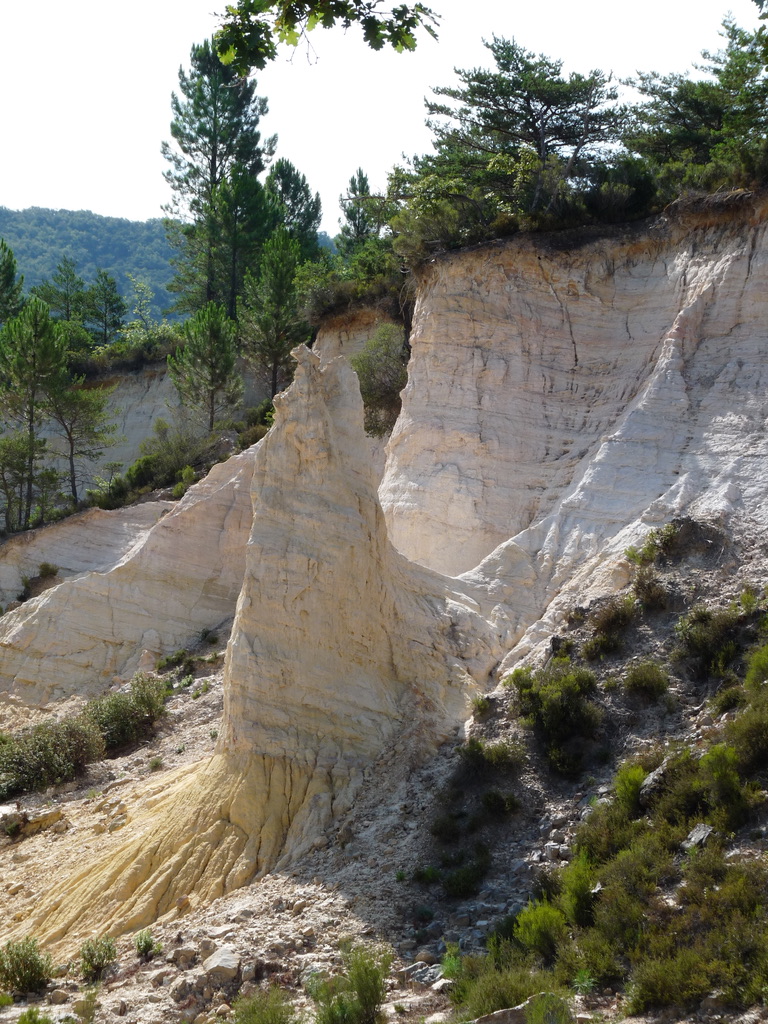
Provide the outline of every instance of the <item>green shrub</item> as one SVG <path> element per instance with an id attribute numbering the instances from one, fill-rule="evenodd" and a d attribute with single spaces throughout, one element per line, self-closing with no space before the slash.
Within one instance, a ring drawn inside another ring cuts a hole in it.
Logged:
<path id="1" fill-rule="evenodd" d="M 491 817 L 502 817 L 519 809 L 520 803 L 513 794 L 503 794 L 495 790 L 488 790 L 482 794 L 481 801 L 484 809 Z"/>
<path id="2" fill-rule="evenodd" d="M 446 895 L 451 898 L 465 898 L 475 895 L 479 890 L 482 882 L 490 869 L 491 859 L 490 853 L 484 845 L 478 844 L 473 857 L 468 863 L 446 874 L 443 880 L 443 888 Z"/>
<path id="3" fill-rule="evenodd" d="M 454 842 L 460 838 L 462 830 L 456 814 L 447 813 L 439 815 L 432 823 L 430 827 L 430 833 L 440 842 L 446 844 Z"/>
<path id="4" fill-rule="evenodd" d="M 553 963 L 559 945 L 567 936 L 567 925 L 565 916 L 557 907 L 545 901 L 535 901 L 530 903 L 518 914 L 515 926 L 515 938 L 524 949 L 538 954 L 547 963 Z"/>
<path id="5" fill-rule="evenodd" d="M 381 1008 L 386 996 L 385 983 L 393 958 L 387 949 L 356 944 L 341 953 L 345 972 L 339 979 L 315 978 L 308 987 L 311 997 L 316 1001 L 316 1024 L 379 1024 L 383 1019 Z"/>
<path id="6" fill-rule="evenodd" d="M 238 437 L 238 443 L 241 450 L 249 448 L 264 438 L 270 428 L 265 424 L 258 423 L 241 432 Z"/>
<path id="7" fill-rule="evenodd" d="M 413 880 L 421 884 L 433 884 L 439 881 L 441 877 L 439 869 L 431 865 L 419 867 L 414 871 Z"/>
<path id="8" fill-rule="evenodd" d="M 183 675 L 190 664 L 194 665 L 194 659 L 191 657 L 186 649 L 179 649 L 174 652 L 157 659 L 156 668 L 159 673 L 174 668 L 180 668 Z"/>
<path id="9" fill-rule="evenodd" d="M 522 959 L 516 959 L 510 949 L 503 955 L 500 964 L 494 955 L 481 957 L 462 957 L 459 971 L 451 997 L 458 1006 L 460 1019 L 470 1020 L 523 1003 L 530 996 L 554 986 L 551 973 L 534 968 Z"/>
<path id="10" fill-rule="evenodd" d="M 125 478 L 129 486 L 133 490 L 137 490 L 143 487 L 153 486 L 155 483 L 157 468 L 157 460 L 155 456 L 151 455 L 143 455 L 134 462 L 128 469 L 125 474 Z"/>
<path id="11" fill-rule="evenodd" d="M 239 997 L 233 1004 L 233 1017 L 235 1024 L 296 1024 L 297 1016 L 286 995 L 280 988 L 273 986 L 266 990 L 258 989 L 248 996 Z"/>
<path id="12" fill-rule="evenodd" d="M 149 961 L 156 955 L 162 951 L 162 944 L 155 940 L 150 929 L 143 929 L 137 933 L 134 939 L 134 947 L 138 956 L 145 961 Z"/>
<path id="13" fill-rule="evenodd" d="M 656 700 L 667 691 L 669 684 L 669 679 L 666 673 L 655 663 L 651 661 L 645 661 L 632 665 L 628 670 L 624 680 L 624 687 L 628 693 L 641 696 L 649 700 Z"/>
<path id="14" fill-rule="evenodd" d="M 557 905 L 572 926 L 587 927 L 592 923 L 594 915 L 594 897 L 592 891 L 596 881 L 595 869 L 585 852 L 581 851 L 562 872 L 560 878 L 560 891 L 557 901 Z"/>
<path id="15" fill-rule="evenodd" d="M 635 1016 L 655 1006 L 692 1006 L 700 1001 L 712 989 L 712 977 L 699 950 L 681 947 L 669 956 L 643 959 L 632 971 L 627 1010 Z"/>
<path id="16" fill-rule="evenodd" d="M 398 417 L 401 405 L 400 393 L 407 383 L 407 370 L 408 352 L 402 328 L 393 324 L 386 324 L 379 327 L 357 355 L 351 357 L 350 362 L 358 377 L 365 410 L 365 431 L 374 436 L 383 436 L 391 431 Z"/>
<path id="17" fill-rule="evenodd" d="M 632 620 L 634 613 L 634 600 L 628 595 L 623 597 L 615 596 L 603 604 L 590 614 L 588 622 L 594 631 L 603 634 L 614 634 L 626 628 Z"/>
<path id="18" fill-rule="evenodd" d="M 115 961 L 117 954 L 116 944 L 113 938 L 106 936 L 102 936 L 98 938 L 87 939 L 81 946 L 79 952 L 81 972 L 86 981 L 95 981 L 100 979 L 107 968 Z"/>
<path id="19" fill-rule="evenodd" d="M 483 744 L 483 755 L 485 762 L 494 768 L 506 771 L 519 771 L 523 766 L 526 754 L 524 744 L 518 740 L 501 740 L 494 742 Z"/>
<path id="20" fill-rule="evenodd" d="M 751 689 L 757 689 L 763 685 L 768 679 L 768 644 L 754 651 L 751 655 L 749 659 L 745 680 L 746 686 Z"/>
<path id="21" fill-rule="evenodd" d="M 629 818 L 636 818 L 640 813 L 640 792 L 647 773 L 640 763 L 625 763 L 618 768 L 614 782 L 614 788 L 617 805 L 624 811 Z"/>
<path id="22" fill-rule="evenodd" d="M 8 742 L 0 744 L 0 799 L 71 780 L 83 771 L 86 765 L 101 758 L 104 753 L 104 742 L 98 730 L 85 714 L 74 718 L 42 723 L 11 738 Z"/>
<path id="23" fill-rule="evenodd" d="M 42 579 L 46 579 L 54 577 L 59 573 L 59 567 L 54 564 L 46 562 L 41 562 L 39 566 L 39 577 Z"/>
<path id="24" fill-rule="evenodd" d="M 172 492 L 172 497 L 176 500 L 180 500 L 184 495 L 191 485 L 195 482 L 196 476 L 195 470 L 191 466 L 187 465 L 183 469 L 179 471 L 179 480 L 175 485 Z"/>
<path id="25" fill-rule="evenodd" d="M 679 524 L 669 523 L 663 527 L 652 529 L 647 535 L 641 548 L 633 547 L 626 549 L 625 554 L 629 560 L 640 566 L 645 566 L 655 562 L 663 556 L 668 556 L 673 551 L 679 532 Z"/>
<path id="26" fill-rule="evenodd" d="M 552 993 L 543 993 L 534 997 L 527 1006 L 525 1012 L 525 1024 L 571 1024 L 573 1018 L 566 1000 Z"/>
<path id="27" fill-rule="evenodd" d="M 4 992 L 0 992 L 0 1008 L 2 1008 L 13 1004 L 14 1001 L 12 996 Z"/>
<path id="28" fill-rule="evenodd" d="M 574 741 L 580 744 L 584 739 L 593 736 L 601 720 L 600 711 L 591 700 L 597 689 L 594 674 L 587 669 L 573 667 L 568 659 L 554 659 L 543 671 L 535 673 L 513 673 L 511 679 L 519 694 L 521 712 L 531 720 L 546 749 L 551 766 L 568 774 L 578 766 L 580 755 L 578 749 L 566 751 L 563 746 Z"/>
<path id="29" fill-rule="evenodd" d="M 481 717 L 489 713 L 492 707 L 492 702 L 486 695 L 478 695 L 473 698 L 471 703 L 473 714 L 479 717 Z"/>
<path id="30" fill-rule="evenodd" d="M 53 1020 L 49 1015 L 42 1013 L 37 1007 L 29 1007 L 20 1014 L 17 1020 L 17 1024 L 53 1024 Z"/>
<path id="31" fill-rule="evenodd" d="M 703 676 L 709 673 L 721 674 L 737 652 L 736 633 L 739 620 L 739 613 L 735 608 L 713 609 L 698 605 L 680 619 L 675 627 L 678 643 L 676 655 L 679 659 L 690 661 L 699 675 Z"/>
<path id="32" fill-rule="evenodd" d="M 742 686 L 726 682 L 721 688 L 712 698 L 710 704 L 712 710 L 715 715 L 721 715 L 732 710 L 745 706 L 747 703 L 747 696 Z"/>
<path id="33" fill-rule="evenodd" d="M 645 609 L 654 610 L 666 607 L 667 599 L 667 591 L 650 565 L 642 565 L 636 572 L 632 584 L 632 593 Z"/>
<path id="34" fill-rule="evenodd" d="M 628 595 L 624 597 L 616 596 L 603 604 L 589 616 L 588 624 L 592 627 L 592 635 L 582 646 L 582 655 L 589 661 L 618 650 L 621 646 L 621 634 L 631 622 L 635 611 L 633 598 Z"/>
<path id="35" fill-rule="evenodd" d="M 164 712 L 165 690 L 164 684 L 159 680 L 140 674 L 133 678 L 129 693 L 121 692 L 107 695 L 90 702 L 83 713 L 96 724 L 102 734 L 107 749 L 112 750 L 137 741 L 148 733 L 154 723 Z"/>
<path id="36" fill-rule="evenodd" d="M 53 967 L 50 955 L 40 952 L 36 939 L 28 937 L 20 940 L 6 942 L 0 949 L 0 988 L 9 992 L 18 992 L 24 994 L 42 990 L 50 979 Z"/>
<path id="37" fill-rule="evenodd" d="M 588 968 L 579 968 L 576 972 L 571 984 L 572 988 L 580 995 L 587 995 L 594 991 L 597 985 L 597 979 L 591 975 Z"/>
<path id="38" fill-rule="evenodd" d="M 727 723 L 725 729 L 726 740 L 735 749 L 741 772 L 749 773 L 763 767 L 768 759 L 768 689 L 764 688 L 759 691 L 750 693 L 748 705 L 742 709 L 735 719 Z M 0 759 L 3 750 L 0 746 Z"/>

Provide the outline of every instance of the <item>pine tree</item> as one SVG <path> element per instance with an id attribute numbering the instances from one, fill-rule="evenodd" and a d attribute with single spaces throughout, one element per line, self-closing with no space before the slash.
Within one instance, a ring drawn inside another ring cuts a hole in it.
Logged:
<path id="1" fill-rule="evenodd" d="M 93 329 L 99 344 L 106 345 L 112 341 L 116 333 L 122 327 L 127 309 L 126 305 L 119 293 L 115 279 L 105 271 L 99 269 L 95 281 L 85 294 L 85 305 L 86 319 Z"/>
<path id="2" fill-rule="evenodd" d="M 281 223 L 285 226 L 291 236 L 298 241 L 300 249 L 300 259 L 304 261 L 314 258 L 318 252 L 318 231 L 322 214 L 321 200 L 318 193 L 312 194 L 305 176 L 287 159 L 281 158 L 272 166 L 266 180 L 265 187 Z"/>
<path id="3" fill-rule="evenodd" d="M 238 211 L 237 222 L 251 222 L 261 211 L 258 189 L 251 189 L 245 208 L 246 191 L 242 181 L 258 177 L 274 151 L 275 137 L 262 141 L 257 124 L 267 112 L 267 100 L 256 95 L 256 81 L 242 79 L 220 62 L 209 40 L 191 49 L 191 71 L 179 70 L 180 97 L 173 93 L 171 132 L 176 148 L 165 142 L 161 150 L 171 166 L 164 175 L 175 196 L 166 210 L 177 220 L 168 224 L 170 242 L 180 251 L 176 261 L 178 269 L 174 290 L 180 293 L 178 309 L 193 309 L 215 300 L 230 306 L 230 275 L 222 285 L 221 267 L 244 263 L 245 235 L 226 231 L 228 219 L 232 220 L 232 202 Z M 221 252 L 228 247 L 235 252 Z"/>
<path id="4" fill-rule="evenodd" d="M 213 430 L 218 412 L 236 407 L 242 396 L 243 388 L 242 376 L 237 369 L 237 345 L 235 324 L 227 316 L 222 306 L 212 303 L 200 310 L 184 325 L 185 345 L 167 359 L 169 372 L 183 405 L 205 412 L 209 432 Z"/>
<path id="5" fill-rule="evenodd" d="M 368 178 L 362 168 L 358 168 L 355 174 L 350 178 L 347 196 L 340 196 L 339 201 L 344 217 L 340 222 L 340 232 L 336 239 L 337 250 L 344 256 L 349 256 L 370 237 L 378 237 L 381 226 L 375 214 L 374 201 L 371 196 Z"/>
<path id="6" fill-rule="evenodd" d="M 73 378 L 66 371 L 46 386 L 46 406 L 47 412 L 54 425 L 53 429 L 64 442 L 64 456 L 67 460 L 70 492 L 74 505 L 78 504 L 77 479 L 77 459 L 93 460 L 99 458 L 105 450 L 117 443 L 116 425 L 108 422 L 108 401 L 116 386 L 105 388 L 87 388 L 83 386 L 84 378 Z"/>
<path id="7" fill-rule="evenodd" d="M 309 338 L 310 330 L 298 311 L 295 278 L 300 256 L 299 242 L 291 237 L 287 229 L 281 225 L 264 246 L 258 279 L 247 274 L 240 319 L 241 330 L 248 357 L 256 367 L 268 375 L 271 398 L 290 380 L 292 364 L 290 353 L 293 347 Z"/>
<path id="8" fill-rule="evenodd" d="M 50 318 L 48 305 L 34 297 L 27 302 L 19 316 L 7 322 L 0 338 L 0 379 L 2 383 L 2 401 L 6 414 L 19 423 L 24 431 L 27 439 L 27 456 L 25 491 L 21 521 L 24 529 L 29 527 L 32 508 L 35 461 L 39 454 L 37 434 L 45 410 L 46 388 L 64 373 L 67 355 L 66 342 L 58 325 Z"/>
<path id="9" fill-rule="evenodd" d="M 58 264 L 50 282 L 46 279 L 32 289 L 32 293 L 48 304 L 52 317 L 58 320 L 73 322 L 81 322 L 85 311 L 86 288 L 84 280 L 77 275 L 77 262 L 65 255 Z"/>
<path id="10" fill-rule="evenodd" d="M 23 287 L 23 275 L 18 278 L 16 260 L 12 250 L 7 246 L 4 240 L 0 238 L 0 325 L 16 316 L 21 310 L 23 303 L 22 291 Z"/>

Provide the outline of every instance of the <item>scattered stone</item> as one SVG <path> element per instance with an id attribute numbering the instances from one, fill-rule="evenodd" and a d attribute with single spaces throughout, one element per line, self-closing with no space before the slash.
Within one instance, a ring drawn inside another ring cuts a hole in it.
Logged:
<path id="1" fill-rule="evenodd" d="M 682 844 L 682 849 L 686 851 L 696 848 L 701 848 L 705 846 L 714 832 L 714 828 L 703 823 L 699 823 L 691 830 L 686 839 Z"/>
<path id="2" fill-rule="evenodd" d="M 233 947 L 222 946 L 203 962 L 202 967 L 211 983 L 218 984 L 231 980 L 236 977 L 240 967 L 240 959 Z"/>
<path id="3" fill-rule="evenodd" d="M 666 757 L 659 766 L 646 777 L 641 786 L 638 799 L 642 809 L 648 809 L 655 799 L 660 795 L 664 788 L 665 784 L 665 774 L 670 760 Z"/>
<path id="4" fill-rule="evenodd" d="M 170 976 L 173 972 L 168 968 L 162 968 L 151 973 L 149 977 L 150 984 L 155 987 L 159 987 L 163 985 L 166 978 Z"/>
<path id="5" fill-rule="evenodd" d="M 180 976 L 172 982 L 169 988 L 169 996 L 176 1002 L 181 1002 L 190 994 L 190 986 L 189 982 L 185 976 Z"/>
<path id="6" fill-rule="evenodd" d="M 194 961 L 197 955 L 197 949 L 189 946 L 178 947 L 172 951 L 168 958 L 170 962 L 187 965 Z"/>
<path id="7" fill-rule="evenodd" d="M 54 1005 L 62 1004 L 67 1002 L 69 998 L 69 993 L 63 989 L 55 989 L 50 992 L 48 998 L 50 1003 Z"/>
<path id="8" fill-rule="evenodd" d="M 700 1005 L 700 1011 L 705 1012 L 716 1010 L 721 1010 L 728 1006 L 728 1001 L 724 994 L 719 991 L 715 991 L 706 996 L 702 1001 Z"/>
<path id="9" fill-rule="evenodd" d="M 525 1013 L 528 1001 L 518 1006 L 511 1008 L 503 1009 L 487 1015 L 482 1016 L 476 1019 L 472 1024 L 525 1024 Z"/>
<path id="10" fill-rule="evenodd" d="M 125 1016 L 128 1008 L 125 1000 L 121 999 L 118 1005 L 115 1010 L 116 1015 L 121 1016 Z"/>
<path id="11" fill-rule="evenodd" d="M 227 1017 L 231 1012 L 231 1008 L 227 1003 L 222 1003 L 216 1008 L 214 1012 L 217 1017 Z"/>

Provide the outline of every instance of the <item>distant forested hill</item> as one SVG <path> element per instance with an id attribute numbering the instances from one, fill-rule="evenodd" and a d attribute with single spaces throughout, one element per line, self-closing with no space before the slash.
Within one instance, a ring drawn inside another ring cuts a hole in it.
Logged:
<path id="1" fill-rule="evenodd" d="M 167 242 L 161 218 L 138 222 L 120 218 L 102 216 L 86 211 L 53 210 L 35 207 L 16 212 L 0 206 L 0 235 L 14 252 L 19 270 L 24 276 L 25 291 L 52 275 L 63 255 L 76 260 L 79 276 L 92 285 L 98 269 L 105 270 L 114 277 L 121 293 L 129 304 L 129 319 L 132 290 L 128 273 L 151 284 L 155 297 L 154 315 L 159 319 L 175 298 L 165 288 L 173 276 L 173 268 L 169 265 L 172 251 Z"/>

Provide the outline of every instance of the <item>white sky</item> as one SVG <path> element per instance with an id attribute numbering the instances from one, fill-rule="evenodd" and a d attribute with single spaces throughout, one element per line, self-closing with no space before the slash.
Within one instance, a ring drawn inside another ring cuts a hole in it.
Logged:
<path id="1" fill-rule="evenodd" d="M 433 86 L 454 84 L 453 67 L 491 66 L 490 55 L 481 42 L 493 34 L 514 38 L 530 50 L 564 60 L 566 71 L 611 70 L 620 78 L 639 70 L 685 71 L 703 48 L 718 49 L 720 22 L 729 9 L 744 28 L 757 27 L 757 7 L 749 0 L 645 0 L 641 5 L 617 4 L 615 0 L 548 0 L 433 0 L 433 8 L 442 15 L 439 44 L 424 36 L 415 54 L 374 53 L 364 45 L 359 29 L 316 31 L 311 36 L 316 51 L 311 63 L 302 49 L 258 75 L 258 93 L 268 97 L 270 112 L 263 122 L 264 134 L 279 134 L 277 155 L 289 158 L 323 197 L 323 229 L 333 236 L 338 230 L 338 197 L 359 165 L 364 168 L 374 189 L 384 187 L 388 170 L 405 154 L 429 151 L 430 135 L 424 124 L 423 100 Z M 213 34 L 224 0 L 131 0 L 130 4 L 97 0 L 38 0 L 33 4 L 0 0 L 0 93 L 4 98 L 0 115 L 0 205 L 16 210 L 32 206 L 78 210 L 139 220 L 160 216 L 169 196 L 162 174 L 161 140 L 169 139 L 170 92 L 177 88 L 179 65 L 187 67 L 191 45 Z"/>

